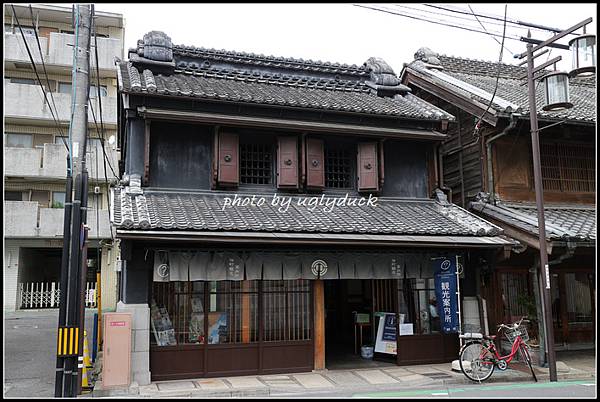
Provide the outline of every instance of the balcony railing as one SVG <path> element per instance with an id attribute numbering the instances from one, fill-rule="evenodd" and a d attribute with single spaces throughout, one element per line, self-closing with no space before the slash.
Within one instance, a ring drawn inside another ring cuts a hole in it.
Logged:
<path id="1" fill-rule="evenodd" d="M 48 143 L 43 145 L 43 148 L 30 148 L 4 147 L 5 176 L 9 176 L 43 178 L 66 178 L 66 162 L 67 150 L 63 144 L 52 144 Z M 86 164 L 90 179 L 103 181 L 105 177 L 109 179 L 114 176 L 107 163 L 107 171 L 104 170 L 103 156 L 101 147 L 96 149 L 92 148 L 93 152 L 88 152 L 86 158 Z M 117 169 L 117 155 L 116 151 L 112 150 L 108 143 L 105 143 L 105 149 L 113 169 Z"/>
<path id="2" fill-rule="evenodd" d="M 60 208 L 40 208 L 38 202 L 32 201 L 4 201 L 4 222 L 5 238 L 62 238 L 63 234 L 64 216 L 64 209 Z M 110 238 L 110 233 L 109 210 L 98 210 L 98 220 L 96 214 L 96 209 L 89 209 L 87 213 L 87 224 L 90 228 L 88 234 L 89 239 L 103 239 Z"/>
<path id="3" fill-rule="evenodd" d="M 53 117 L 47 104 L 44 99 L 44 95 L 39 85 L 10 83 L 6 78 L 4 81 L 4 114 L 5 118 L 11 118 L 33 120 L 48 120 L 52 122 Z M 71 94 L 59 93 L 52 93 L 56 107 L 55 116 L 59 121 L 66 122 L 70 121 L 71 107 Z M 116 115 L 117 107 L 117 98 L 106 96 L 102 98 L 102 118 L 105 125 L 116 127 L 117 119 Z M 98 103 L 96 99 L 92 99 L 91 102 L 98 123 L 100 126 L 100 120 Z M 88 124 L 94 124 L 91 109 L 88 114 Z M 48 93 L 48 100 L 52 106 L 52 103 Z"/>
<path id="4" fill-rule="evenodd" d="M 74 35 L 63 33 L 50 33 L 49 39 L 45 37 L 39 36 L 41 46 L 44 57 L 44 61 L 47 65 L 68 66 L 72 66 L 73 60 L 73 49 Z M 114 57 L 123 58 L 123 49 L 120 39 L 112 38 L 105 38 L 97 37 L 99 67 L 102 75 L 116 75 L 114 63 Z M 30 60 L 20 32 L 14 34 L 10 33 L 5 33 L 4 57 L 6 61 L 21 62 L 29 64 Z M 41 63 L 39 52 L 35 36 L 31 35 L 25 35 L 27 43 L 36 63 Z M 89 60 L 95 68 L 95 56 Z"/>

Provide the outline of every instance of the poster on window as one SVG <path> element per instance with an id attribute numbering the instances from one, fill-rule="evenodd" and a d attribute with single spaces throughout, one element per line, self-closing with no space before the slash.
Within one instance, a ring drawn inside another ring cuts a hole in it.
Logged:
<path id="1" fill-rule="evenodd" d="M 434 259 L 434 277 L 436 300 L 440 323 L 441 331 L 446 334 L 458 332 L 458 299 L 457 290 L 456 261 L 454 257 L 447 258 Z"/>

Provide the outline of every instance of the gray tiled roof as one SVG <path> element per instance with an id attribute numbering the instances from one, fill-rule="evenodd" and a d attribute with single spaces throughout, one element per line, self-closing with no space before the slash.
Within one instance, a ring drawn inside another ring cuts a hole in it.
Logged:
<path id="1" fill-rule="evenodd" d="M 546 235 L 549 240 L 562 240 L 567 239 L 576 240 L 591 241 L 596 239 L 596 210 L 594 206 L 572 205 L 560 205 L 544 204 L 544 214 L 546 225 Z M 499 203 L 495 206 L 484 202 L 472 202 L 471 208 L 486 217 L 498 220 L 532 234 L 538 235 L 537 214 L 536 205 L 531 203 Z"/>
<path id="2" fill-rule="evenodd" d="M 328 62 L 308 60 L 251 53 L 213 49 L 191 46 L 173 45 L 173 54 L 181 56 L 189 56 L 211 62 L 212 61 L 226 62 L 266 67 L 281 68 L 296 70 L 300 72 L 304 72 L 308 71 L 359 76 L 368 76 L 369 72 L 364 65 L 352 65 Z"/>
<path id="3" fill-rule="evenodd" d="M 420 119 L 438 120 L 443 119 L 454 120 L 453 116 L 421 99 L 409 93 L 405 95 L 397 95 L 393 98 L 378 97 L 361 81 L 328 79 L 301 75 L 295 76 L 264 72 L 253 74 L 247 72 L 213 68 L 190 70 L 189 65 L 176 69 L 173 75 L 155 74 L 147 69 L 141 73 L 129 62 L 122 62 L 119 66 L 121 90 L 125 92 L 169 96 L 178 96 L 201 99 L 294 107 L 343 112 L 349 112 Z"/>
<path id="4" fill-rule="evenodd" d="M 457 93 L 473 98 L 485 104 L 490 101 L 473 93 L 460 84 L 452 83 L 441 78 L 446 75 L 459 80 L 463 83 L 471 85 L 492 94 L 496 86 L 496 76 L 498 72 L 498 63 L 441 55 L 437 57 L 443 69 L 439 70 L 433 69 L 420 60 L 414 61 L 407 67 L 424 75 L 432 82 Z M 595 76 L 590 78 L 570 78 L 570 99 L 574 106 L 564 111 L 548 112 L 542 110 L 543 102 L 543 89 L 541 85 L 536 85 L 536 104 L 540 118 L 555 119 L 567 119 L 575 121 L 590 122 L 596 122 L 596 82 Z M 529 114 L 527 85 L 521 85 L 524 81 L 517 78 L 526 73 L 526 68 L 502 63 L 500 67 L 500 75 L 496 97 L 512 103 L 519 107 L 524 115 Z M 494 101 L 492 107 L 499 112 L 508 112 L 507 108 Z M 535 82 L 539 84 L 539 79 Z"/>
<path id="5" fill-rule="evenodd" d="M 376 206 L 340 206 L 326 212 L 321 205 L 310 211 L 307 206 L 294 205 L 299 196 L 295 196 L 288 211 L 280 211 L 269 202 L 273 195 L 264 195 L 267 202 L 260 206 L 239 206 L 223 209 L 225 197 L 233 197 L 229 194 L 168 192 L 148 190 L 138 193 L 130 193 L 128 187 L 113 189 L 111 222 L 119 229 L 214 231 L 276 232 L 303 233 L 333 233 L 426 235 L 487 236 L 495 236 L 501 233 L 500 228 L 452 204 L 445 205 L 437 201 L 424 199 L 415 200 L 379 199 Z"/>

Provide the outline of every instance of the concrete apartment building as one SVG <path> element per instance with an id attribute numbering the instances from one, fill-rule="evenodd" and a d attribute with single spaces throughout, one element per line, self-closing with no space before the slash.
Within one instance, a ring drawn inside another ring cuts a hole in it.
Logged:
<path id="1" fill-rule="evenodd" d="M 60 137 L 68 136 L 71 106 L 73 54 L 74 35 L 71 8 L 46 5 L 32 5 L 33 17 L 29 5 L 15 5 L 4 4 L 4 277 L 4 310 L 32 308 L 58 308 L 63 229 L 67 150 Z M 108 183 L 116 178 L 108 164 L 105 171 L 100 135 L 90 109 L 88 130 L 87 163 L 89 174 L 88 224 L 89 228 L 87 290 L 87 307 L 96 307 L 95 290 L 97 286 L 96 273 L 101 271 L 101 301 L 103 310 L 114 310 L 117 302 L 119 244 L 113 241 L 109 219 Z M 98 126 L 101 127 L 98 94 L 101 98 L 106 153 L 113 170 L 118 173 L 119 151 L 117 147 L 117 71 L 114 64 L 115 57 L 123 58 L 124 36 L 124 20 L 121 14 L 96 11 L 96 19 L 100 91 L 97 87 L 94 46 L 91 53 L 90 98 Z M 47 104 L 31 64 L 19 25 L 19 23 L 50 102 L 55 104 L 57 125 Z M 41 57 L 46 65 L 47 83 Z M 35 34 L 39 37 L 39 47 Z"/>

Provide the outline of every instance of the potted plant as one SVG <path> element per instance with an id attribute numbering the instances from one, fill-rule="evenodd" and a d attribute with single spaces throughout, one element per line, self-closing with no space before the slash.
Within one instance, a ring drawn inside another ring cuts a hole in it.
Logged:
<path id="1" fill-rule="evenodd" d="M 526 342 L 529 347 L 530 356 L 533 364 L 538 365 L 539 363 L 540 348 L 537 313 L 537 308 L 534 296 L 529 294 L 522 294 L 517 297 L 518 304 L 522 306 L 526 313 L 529 323 L 525 325 L 527 329 L 529 340 Z"/>

